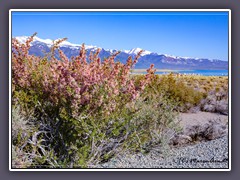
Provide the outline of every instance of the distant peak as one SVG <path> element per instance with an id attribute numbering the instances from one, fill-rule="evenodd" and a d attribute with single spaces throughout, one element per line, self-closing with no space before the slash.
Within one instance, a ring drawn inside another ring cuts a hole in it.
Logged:
<path id="1" fill-rule="evenodd" d="M 34 36 L 33 41 L 34 42 L 41 42 L 47 44 L 48 46 L 52 46 L 53 44 L 53 40 L 51 39 L 42 39 L 36 36 Z M 62 47 L 68 46 L 73 47 L 79 48 L 83 45 L 81 44 L 77 44 L 71 43 L 68 41 L 64 41 L 60 43 L 59 46 Z M 30 36 L 17 36 L 19 37 L 14 37 L 21 43 L 25 43 Z M 88 49 L 95 49 L 99 48 L 97 46 L 89 45 L 85 45 L 85 48 Z M 59 38 L 54 41 L 56 41 L 62 39 L 60 38 Z"/>
<path id="2" fill-rule="evenodd" d="M 143 51 L 141 55 L 142 56 L 147 55 L 152 53 L 152 52 L 144 50 L 143 49 L 138 47 L 139 48 L 134 48 L 130 50 L 124 50 L 123 52 L 130 54 L 136 54 L 134 55 L 138 54 L 142 49 Z"/>
<path id="3" fill-rule="evenodd" d="M 36 41 L 42 42 L 47 44 L 51 44 L 52 45 L 53 44 L 53 40 L 49 39 L 42 39 L 36 36 L 34 36 L 33 41 L 33 42 Z M 21 43 L 25 43 L 30 36 L 17 36 L 19 37 L 14 37 Z"/>
<path id="4" fill-rule="evenodd" d="M 201 58 L 192 57 L 188 57 L 176 56 L 167 54 L 163 54 L 164 56 L 175 59 L 191 59 L 200 60 Z"/>

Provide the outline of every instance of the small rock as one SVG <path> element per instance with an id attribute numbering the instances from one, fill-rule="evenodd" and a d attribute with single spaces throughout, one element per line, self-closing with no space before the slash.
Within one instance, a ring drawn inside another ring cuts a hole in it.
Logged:
<path id="1" fill-rule="evenodd" d="M 182 134 L 177 134 L 179 135 L 175 135 L 170 141 L 170 144 L 173 145 L 181 145 L 186 144 L 192 141 L 192 138 L 189 136 Z"/>

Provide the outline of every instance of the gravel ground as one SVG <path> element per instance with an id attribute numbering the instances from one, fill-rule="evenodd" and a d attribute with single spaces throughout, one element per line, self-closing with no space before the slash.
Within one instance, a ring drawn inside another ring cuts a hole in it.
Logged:
<path id="1" fill-rule="evenodd" d="M 141 153 L 138 153 L 133 155 L 126 153 L 120 154 L 115 158 L 111 159 L 109 162 L 97 165 L 92 168 L 198 168 L 196 169 L 203 168 L 219 168 L 224 169 L 224 168 L 228 169 L 228 136 L 223 136 L 225 137 L 220 138 L 210 141 L 196 143 L 198 144 L 182 147 L 176 147 L 169 149 L 165 149 L 165 153 L 161 149 L 161 147 L 155 148 L 149 153 L 145 155 Z"/>
<path id="2" fill-rule="evenodd" d="M 183 146 L 174 147 L 166 146 L 165 145 L 163 149 L 161 146 L 153 148 L 148 154 L 137 153 L 132 155 L 129 153 L 124 152 L 120 153 L 114 158 L 112 158 L 109 162 L 93 166 L 92 168 L 215 168 L 224 168 L 228 169 L 228 136 L 225 136 L 214 140 L 203 142 L 197 142 L 194 144 L 187 144 Z M 210 119 L 218 119 L 224 123 L 228 123 L 228 116 L 220 115 L 215 113 L 203 112 L 199 112 L 195 113 L 181 113 L 180 116 L 181 120 L 180 125 L 183 127 L 190 125 L 204 124 Z"/>
<path id="3" fill-rule="evenodd" d="M 228 168 L 228 136 L 223 136 L 225 137 L 220 138 L 210 141 L 204 142 L 200 142 L 194 145 L 190 145 L 183 147 L 176 147 L 168 149 L 163 150 L 159 147 L 154 149 L 149 153 L 145 155 L 140 153 L 133 155 L 128 154 L 124 153 L 125 154 L 120 154 L 115 158 L 111 159 L 109 162 L 97 165 L 92 168 Z"/>

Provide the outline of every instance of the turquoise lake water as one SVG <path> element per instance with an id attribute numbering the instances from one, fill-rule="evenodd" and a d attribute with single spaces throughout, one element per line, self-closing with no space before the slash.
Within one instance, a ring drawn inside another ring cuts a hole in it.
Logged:
<path id="1" fill-rule="evenodd" d="M 177 73 L 191 75 L 191 74 L 194 75 L 211 76 L 228 76 L 228 70 L 173 70 L 173 73 Z M 167 74 L 171 72 L 169 72 L 155 72 L 155 74 Z M 144 74 L 146 74 L 145 72 Z"/>

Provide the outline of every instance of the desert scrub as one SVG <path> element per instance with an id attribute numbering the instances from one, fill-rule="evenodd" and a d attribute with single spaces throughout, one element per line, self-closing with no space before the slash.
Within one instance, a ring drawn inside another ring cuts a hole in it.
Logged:
<path id="1" fill-rule="evenodd" d="M 216 89 L 209 91 L 206 97 L 206 98 L 201 101 L 201 108 L 203 111 L 212 112 L 220 113 L 226 115 L 228 115 L 228 91 L 223 88 L 219 87 L 216 88 Z"/>
<path id="2" fill-rule="evenodd" d="M 20 113 L 20 108 L 18 107 L 13 107 L 12 110 L 12 137 L 13 141 L 22 141 L 28 132 L 31 131 L 33 127 L 32 126 L 30 120 Z"/>
<path id="3" fill-rule="evenodd" d="M 49 164 L 53 167 L 57 167 L 59 166 L 54 156 L 53 152 L 47 143 L 50 139 L 49 134 L 44 137 L 44 133 L 45 134 L 49 133 L 42 128 L 47 126 L 37 119 L 21 110 L 20 106 L 13 106 L 12 109 L 12 128 L 11 126 L 12 132 L 12 168 L 37 168 L 42 167 L 46 168 L 45 165 Z"/>
<path id="4" fill-rule="evenodd" d="M 153 69 L 153 65 L 147 70 L 147 74 L 137 81 L 129 73 L 132 68 L 137 62 L 141 52 L 133 59 L 130 56 L 125 64 L 113 61 L 119 52 L 112 55 L 102 61 L 98 56 L 100 49 L 95 53 L 90 53 L 88 58 L 83 43 L 79 55 L 69 60 L 58 46 L 64 39 L 56 41 L 52 47 L 51 52 L 44 57 L 38 57 L 27 54 L 34 36 L 31 36 L 25 44 L 21 44 L 15 39 L 12 40 L 12 104 L 21 108 L 23 114 L 29 115 L 31 111 L 34 118 L 32 119 L 35 129 L 30 131 L 26 139 L 27 143 L 21 144 L 16 143 L 15 152 L 23 152 L 31 155 L 32 163 L 30 167 L 60 168 L 59 167 L 73 168 L 77 167 L 84 168 L 103 161 L 107 161 L 111 157 L 120 150 L 127 148 L 137 152 L 145 149 L 151 144 L 158 143 L 162 130 L 166 127 L 171 128 L 173 125 L 173 120 L 176 115 L 171 113 L 173 109 L 170 102 L 162 103 L 163 99 L 153 98 L 154 94 L 147 95 L 146 86 L 150 93 L 149 85 L 153 79 L 155 70 Z M 151 113 L 147 112 L 151 109 Z"/>
<path id="5" fill-rule="evenodd" d="M 175 110 L 183 112 L 194 112 L 202 110 L 202 111 L 215 112 L 225 114 L 227 114 L 228 108 L 228 77 L 215 76 L 211 76 L 185 75 L 180 75 L 170 74 L 168 75 L 156 75 L 151 82 L 149 88 L 146 89 L 147 94 L 156 94 L 158 93 L 165 96 L 168 101 L 175 105 Z M 145 76 L 141 75 L 135 75 L 136 82 L 140 81 Z"/>
<path id="6" fill-rule="evenodd" d="M 211 112 L 219 113 L 227 115 L 228 113 L 228 77 L 222 76 L 199 76 L 201 77 L 195 76 L 194 79 L 196 80 L 194 81 L 198 83 L 198 90 L 202 92 L 203 92 L 203 97 L 199 105 L 200 110 L 204 111 Z"/>
<path id="7" fill-rule="evenodd" d="M 161 94 L 156 93 L 149 96 L 144 95 L 138 99 L 134 107 L 136 112 L 134 116 L 131 120 L 131 123 L 134 123 L 133 129 L 132 131 L 138 134 L 139 132 L 142 136 L 135 136 L 133 141 L 127 144 L 128 146 L 132 146 L 139 149 L 143 152 L 148 152 L 151 148 L 159 144 L 166 145 L 165 142 L 169 141 L 170 137 L 166 132 L 170 131 L 175 133 L 181 130 L 177 120 L 179 113 L 173 109 L 175 108 L 174 102 L 171 102 L 167 99 Z"/>
<path id="8" fill-rule="evenodd" d="M 169 75 L 164 75 L 158 76 L 160 75 L 155 75 L 153 79 L 149 85 L 146 89 L 145 94 L 158 94 L 159 96 L 163 96 L 169 103 L 174 105 L 174 109 L 173 110 L 182 112 L 186 112 L 187 111 L 193 107 L 199 104 L 201 99 L 203 98 L 203 93 L 194 89 L 194 87 L 189 86 L 186 80 L 186 79 L 177 77 L 173 74 L 167 74 Z"/>
<path id="9" fill-rule="evenodd" d="M 31 165 L 31 161 L 33 160 L 29 158 L 26 152 L 23 151 L 21 147 L 26 143 L 30 135 L 33 128 L 30 123 L 28 119 L 20 113 L 20 108 L 18 107 L 13 107 L 12 110 L 12 119 L 11 117 L 12 123 L 12 128 L 11 126 L 12 134 L 12 167 L 15 168 L 25 168 Z"/>

